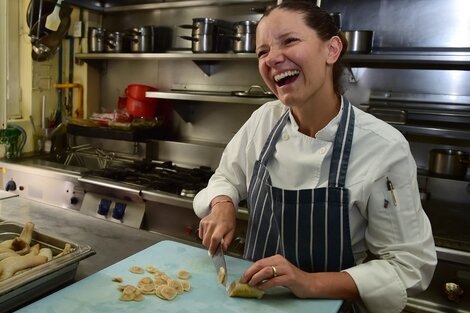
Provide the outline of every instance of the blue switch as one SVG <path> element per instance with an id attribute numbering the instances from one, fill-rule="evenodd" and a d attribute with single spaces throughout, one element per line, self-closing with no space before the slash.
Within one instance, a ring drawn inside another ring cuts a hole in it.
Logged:
<path id="1" fill-rule="evenodd" d="M 113 218 L 118 220 L 122 220 L 123 217 L 125 212 L 126 206 L 126 205 L 127 204 L 123 203 L 116 202 L 115 206 L 113 210 L 112 216 Z"/>
<path id="2" fill-rule="evenodd" d="M 111 205 L 112 201 L 108 199 L 101 199 L 98 208 L 97 213 L 104 216 L 107 216 Z"/>

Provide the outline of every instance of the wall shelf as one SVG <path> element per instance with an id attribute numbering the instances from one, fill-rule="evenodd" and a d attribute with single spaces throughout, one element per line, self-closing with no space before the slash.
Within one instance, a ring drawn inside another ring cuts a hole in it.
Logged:
<path id="1" fill-rule="evenodd" d="M 118 13 L 134 11 L 151 10 L 172 9 L 202 6 L 220 6 L 242 4 L 267 4 L 274 2 L 271 0 L 196 0 L 162 1 L 164 0 L 157 1 L 153 0 L 145 1 L 140 1 L 135 5 L 132 0 L 108 0 L 104 1 L 80 0 L 66 0 L 63 2 L 83 8 L 104 13 Z"/>
<path id="2" fill-rule="evenodd" d="M 373 52 L 369 54 L 345 54 L 344 61 L 355 67 L 385 67 L 398 68 L 402 67 L 407 68 L 453 68 L 470 69 L 470 51 L 465 51 L 459 52 L 458 50 L 454 52 L 419 52 L 414 53 L 408 52 Z M 182 52 L 154 53 L 83 53 L 75 55 L 78 59 L 86 62 L 96 60 L 165 60 L 186 59 L 196 61 L 225 61 L 248 60 L 257 60 L 256 53 L 193 53 L 190 51 Z"/>
<path id="3" fill-rule="evenodd" d="M 346 54 L 343 59 L 353 67 L 366 67 L 389 68 L 393 68 L 442 69 L 448 68 L 452 69 L 456 68 L 463 69 L 470 69 L 470 51 L 467 49 L 457 49 L 441 51 L 437 50 L 425 51 L 409 51 L 405 50 L 389 51 L 373 51 L 368 54 Z"/>
<path id="4" fill-rule="evenodd" d="M 76 58 L 83 61 L 104 60 L 165 60 L 184 59 L 196 61 L 213 61 L 249 59 L 256 59 L 256 53 L 206 53 L 178 52 L 171 52 L 169 53 L 84 53 L 76 54 Z"/>
<path id="5" fill-rule="evenodd" d="M 174 100 L 194 101 L 223 103 L 244 104 L 261 105 L 269 101 L 276 100 L 276 98 L 272 97 L 247 97 L 231 96 L 231 92 L 207 92 L 175 91 L 163 92 L 157 91 L 159 92 L 146 92 L 146 97 L 150 98 L 154 98 Z"/>

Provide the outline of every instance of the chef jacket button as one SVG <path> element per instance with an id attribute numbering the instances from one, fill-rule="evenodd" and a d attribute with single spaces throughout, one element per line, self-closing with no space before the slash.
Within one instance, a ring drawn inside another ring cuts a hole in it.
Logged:
<path id="1" fill-rule="evenodd" d="M 325 154 L 327 149 L 325 148 L 327 147 L 323 147 L 319 149 L 319 153 L 321 154 Z"/>
<path id="2" fill-rule="evenodd" d="M 282 138 L 283 140 L 287 141 L 289 139 L 289 135 L 287 133 L 283 133 Z"/>

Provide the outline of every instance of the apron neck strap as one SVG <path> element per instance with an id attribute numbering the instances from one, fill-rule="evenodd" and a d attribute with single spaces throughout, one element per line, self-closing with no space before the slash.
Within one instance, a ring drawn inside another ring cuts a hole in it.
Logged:
<path id="1" fill-rule="evenodd" d="M 352 106 L 347 99 L 343 97 L 344 100 L 343 111 L 336 135 L 334 140 L 332 157 L 330 166 L 329 179 L 329 187 L 344 187 L 345 185 L 346 176 L 354 131 L 354 126 L 355 118 Z"/>
<path id="2" fill-rule="evenodd" d="M 286 124 L 289 117 L 289 110 L 287 110 L 281 117 L 278 121 L 269 135 L 264 145 L 260 155 L 260 162 L 264 165 L 266 166 L 270 158 L 274 151 L 277 142 L 282 133 L 283 128 Z"/>

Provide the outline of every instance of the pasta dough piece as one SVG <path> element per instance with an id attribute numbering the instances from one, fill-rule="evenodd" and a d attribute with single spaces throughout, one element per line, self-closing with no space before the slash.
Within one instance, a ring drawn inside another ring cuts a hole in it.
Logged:
<path id="1" fill-rule="evenodd" d="M 265 292 L 255 287 L 252 287 L 247 284 L 243 283 L 241 283 L 237 280 L 232 282 L 231 282 L 227 289 L 227 292 L 230 297 L 236 297 L 253 298 L 257 298 L 259 299 L 263 297 L 264 293 Z"/>
<path id="2" fill-rule="evenodd" d="M 148 273 L 154 274 L 158 271 L 157 267 L 153 266 L 148 266 L 145 268 Z"/>
<path id="3" fill-rule="evenodd" d="M 130 272 L 136 274 L 140 274 L 144 273 L 144 269 L 142 267 L 138 266 L 131 266 L 129 269 Z"/>
<path id="4" fill-rule="evenodd" d="M 180 282 L 183 288 L 183 291 L 187 292 L 188 291 L 191 289 L 191 283 L 190 285 L 189 281 L 185 280 L 180 280 Z"/>
<path id="5" fill-rule="evenodd" d="M 118 298 L 122 301 L 136 301 L 138 302 L 143 300 L 145 298 L 144 297 L 140 291 L 139 289 L 134 286 L 130 285 L 127 285 L 124 289 L 120 298 Z"/>
<path id="6" fill-rule="evenodd" d="M 173 288 L 169 286 L 164 286 L 160 289 L 160 293 L 164 299 L 171 301 L 172 300 L 177 296 L 177 291 Z"/>
<path id="7" fill-rule="evenodd" d="M 191 274 L 185 270 L 181 270 L 177 273 L 177 277 L 180 279 L 186 280 L 190 278 L 191 276 Z"/>
<path id="8" fill-rule="evenodd" d="M 220 267 L 218 273 L 218 279 L 219 283 L 224 284 L 225 282 L 226 276 L 226 272 L 224 267 Z"/>

